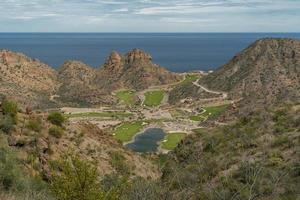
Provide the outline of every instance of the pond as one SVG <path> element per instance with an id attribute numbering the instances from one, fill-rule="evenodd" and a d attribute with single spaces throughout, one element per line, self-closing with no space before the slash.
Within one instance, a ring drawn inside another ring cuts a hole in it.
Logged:
<path id="1" fill-rule="evenodd" d="M 139 134 L 135 137 L 133 142 L 127 144 L 126 147 L 134 151 L 139 152 L 145 153 L 148 152 L 156 152 L 159 145 L 158 142 L 162 140 L 163 140 L 166 135 L 166 134 L 162 129 L 158 128 L 148 128 L 150 129 L 146 129 L 143 133 Z"/>

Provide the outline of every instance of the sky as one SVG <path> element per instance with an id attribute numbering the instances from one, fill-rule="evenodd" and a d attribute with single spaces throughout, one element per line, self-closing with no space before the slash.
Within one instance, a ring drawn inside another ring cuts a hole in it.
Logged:
<path id="1" fill-rule="evenodd" d="M 300 0 L 0 0 L 0 32 L 300 32 Z"/>

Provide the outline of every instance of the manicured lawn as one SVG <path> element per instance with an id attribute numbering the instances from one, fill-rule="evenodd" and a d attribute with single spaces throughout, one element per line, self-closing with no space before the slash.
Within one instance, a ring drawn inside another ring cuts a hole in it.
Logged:
<path id="1" fill-rule="evenodd" d="M 124 118 L 129 117 L 134 115 L 132 113 L 120 112 L 88 112 L 86 113 L 82 113 L 66 114 L 65 117 L 70 118 L 95 118 L 99 117 L 99 118 L 103 117 L 116 118 Z"/>
<path id="2" fill-rule="evenodd" d="M 205 116 L 216 117 L 226 110 L 228 107 L 228 105 L 220 105 L 222 106 L 217 106 L 207 107 L 203 108 L 207 111 L 203 114 Z"/>
<path id="3" fill-rule="evenodd" d="M 190 116 L 189 119 L 193 121 L 196 121 L 201 122 L 205 120 L 207 118 L 201 115 L 196 115 L 194 116 Z"/>
<path id="4" fill-rule="evenodd" d="M 203 114 L 191 116 L 189 118 L 190 120 L 195 121 L 203 122 L 204 121 L 209 117 L 216 117 L 222 113 L 225 112 L 228 107 L 228 105 L 222 105 L 220 106 L 205 107 L 203 108 L 207 111 L 203 113 Z"/>
<path id="5" fill-rule="evenodd" d="M 114 132 L 114 137 L 119 140 L 123 142 L 127 142 L 131 140 L 143 127 L 143 123 L 142 121 L 139 121 L 135 122 L 127 122 L 116 128 Z"/>
<path id="6" fill-rule="evenodd" d="M 162 148 L 169 150 L 173 150 L 178 144 L 186 135 L 185 133 L 169 133 L 166 137 L 165 141 L 166 140 L 168 140 L 164 142 L 163 140 L 162 144 Z"/>
<path id="7" fill-rule="evenodd" d="M 185 84 L 183 83 L 193 82 L 197 80 L 198 78 L 198 76 L 193 74 L 188 74 L 187 76 L 186 74 L 185 80 L 181 83 Z"/>
<path id="8" fill-rule="evenodd" d="M 156 91 L 150 91 L 145 93 L 145 98 L 144 105 L 152 107 L 155 106 L 159 106 L 164 97 L 164 92 L 162 90 L 158 90 Z"/>
<path id="9" fill-rule="evenodd" d="M 123 90 L 125 91 L 120 91 L 116 93 L 116 96 L 122 101 L 126 104 L 129 105 L 133 105 L 135 103 L 135 99 L 134 98 L 136 94 L 134 91 L 128 90 Z"/>

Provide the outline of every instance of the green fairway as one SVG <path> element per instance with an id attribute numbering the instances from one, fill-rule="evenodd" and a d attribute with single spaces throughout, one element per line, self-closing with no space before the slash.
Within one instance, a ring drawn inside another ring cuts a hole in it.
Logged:
<path id="1" fill-rule="evenodd" d="M 196 121 L 201 122 L 206 120 L 206 117 L 205 117 L 201 115 L 197 115 L 193 116 L 190 116 L 189 119 L 193 121 Z"/>
<path id="2" fill-rule="evenodd" d="M 88 112 L 86 113 L 80 113 L 66 114 L 65 117 L 70 118 L 102 118 L 106 117 L 111 118 L 126 118 L 134 115 L 132 113 L 122 112 Z"/>
<path id="3" fill-rule="evenodd" d="M 126 90 L 122 91 L 118 91 L 116 94 L 117 97 L 126 104 L 128 105 L 132 105 L 135 104 L 135 99 L 136 93 L 133 91 L 129 90 Z"/>
<path id="4" fill-rule="evenodd" d="M 145 93 L 145 98 L 144 105 L 152 107 L 155 106 L 159 106 L 161 103 L 164 97 L 164 91 L 160 90 L 156 90 L 158 91 L 150 91 Z"/>
<path id="5" fill-rule="evenodd" d="M 123 142 L 127 142 L 133 139 L 133 138 L 143 127 L 143 123 L 142 121 L 138 121 L 136 122 L 127 122 L 116 128 L 114 132 L 114 137 L 119 140 Z"/>
<path id="6" fill-rule="evenodd" d="M 173 150 L 178 144 L 186 135 L 185 133 L 169 133 L 166 137 L 165 141 L 162 142 L 162 148 L 169 150 Z"/>
<path id="7" fill-rule="evenodd" d="M 193 82 L 197 80 L 199 78 L 198 75 L 192 74 L 187 74 L 184 81 L 183 80 L 182 84 Z"/>
<path id="8" fill-rule="evenodd" d="M 200 122 L 204 122 L 207 118 L 212 117 L 217 117 L 222 113 L 228 108 L 228 105 L 220 105 L 222 106 L 218 106 L 204 107 L 205 110 L 207 110 L 203 113 L 198 115 L 194 115 L 189 117 L 190 120 Z"/>
<path id="9" fill-rule="evenodd" d="M 203 116 L 216 117 L 226 110 L 228 107 L 228 105 L 220 105 L 222 106 L 217 106 L 207 107 L 203 108 L 207 111 L 204 114 L 203 112 Z"/>

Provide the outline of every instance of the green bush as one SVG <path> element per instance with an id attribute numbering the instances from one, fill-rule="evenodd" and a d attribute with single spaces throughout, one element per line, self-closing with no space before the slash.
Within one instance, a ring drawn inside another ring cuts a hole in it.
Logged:
<path id="1" fill-rule="evenodd" d="M 49 134 L 54 137 L 59 138 L 61 138 L 64 132 L 64 131 L 61 127 L 57 126 L 53 126 L 49 128 Z"/>
<path id="2" fill-rule="evenodd" d="M 101 190 L 101 187 L 99 179 L 99 175 L 96 166 L 92 163 L 86 160 L 82 160 L 77 156 L 65 156 L 56 162 L 56 166 L 52 166 L 52 173 L 51 188 L 58 200 L 101 200 L 105 198 Z"/>
<path id="3" fill-rule="evenodd" d="M 42 127 L 42 123 L 40 119 L 32 119 L 28 121 L 26 125 L 26 129 L 27 128 L 31 130 L 39 133 L 40 131 L 41 133 Z"/>
<path id="4" fill-rule="evenodd" d="M 22 169 L 23 165 L 21 163 L 17 158 L 17 156 L 15 152 L 9 149 L 9 148 L 6 144 L 0 143 L 0 199 L 2 199 L 2 194 L 10 194 L 8 196 L 14 199 L 48 200 L 52 199 L 51 198 L 48 192 L 47 185 L 38 178 L 32 178 L 26 175 Z M 4 195 L 3 199 L 7 199 L 5 195 Z M 0 140 L 1 141 L 2 137 Z"/>
<path id="5" fill-rule="evenodd" d="M 127 175 L 130 174 L 130 168 L 126 162 L 126 161 L 125 157 L 121 154 L 117 152 L 111 152 L 110 154 L 111 158 L 110 163 L 115 169 L 117 172 L 123 175 Z"/>
<path id="6" fill-rule="evenodd" d="M 5 100 L 4 100 L 2 104 L 3 113 L 7 115 L 16 115 L 18 111 L 18 107 L 17 103 L 11 101 Z"/>
<path id="7" fill-rule="evenodd" d="M 3 118 L 0 122 L 0 130 L 4 131 L 3 132 L 8 134 L 13 129 L 15 124 L 15 120 L 10 116 L 7 116 Z"/>
<path id="8" fill-rule="evenodd" d="M 8 134 L 13 128 L 17 121 L 18 106 L 15 102 L 7 101 L 9 100 L 4 100 L 2 104 L 2 108 L 4 116 L 0 120 L 0 130 Z"/>
<path id="9" fill-rule="evenodd" d="M 62 113 L 58 112 L 53 112 L 49 114 L 48 119 L 51 123 L 58 126 L 62 126 L 66 119 L 65 118 Z"/>
<path id="10" fill-rule="evenodd" d="M 16 159 L 14 154 L 6 148 L 1 147 L 0 150 L 0 182 L 1 188 L 3 188 L 8 191 L 8 190 L 13 189 L 22 189 L 24 186 L 24 180 L 22 179 L 21 170 L 19 169 L 17 159 Z"/>

